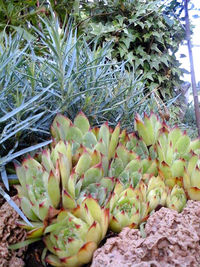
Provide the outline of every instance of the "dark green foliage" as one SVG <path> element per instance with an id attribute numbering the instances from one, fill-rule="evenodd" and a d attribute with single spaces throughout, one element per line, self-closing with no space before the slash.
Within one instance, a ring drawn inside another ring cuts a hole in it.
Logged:
<path id="1" fill-rule="evenodd" d="M 174 87 L 180 83 L 181 70 L 179 68 L 179 63 L 175 57 L 175 52 L 177 52 L 179 44 L 184 39 L 184 32 L 178 20 L 170 18 L 164 11 L 164 7 L 161 1 L 108 1 L 94 1 L 89 12 L 87 22 L 83 23 L 84 29 L 89 39 L 95 36 L 100 37 L 101 44 L 107 41 L 112 41 L 112 48 L 110 52 L 112 58 L 114 58 L 118 61 L 125 60 L 129 62 L 128 67 L 136 73 L 144 73 L 143 79 L 146 87 L 150 90 L 159 87 L 163 98 L 170 95 Z"/>
<path id="2" fill-rule="evenodd" d="M 178 12 L 180 8 L 180 4 L 176 1 L 171 1 L 169 5 L 165 6 L 161 0 L 141 1 L 143 0 L 131 1 L 124 0 L 116 1 L 111 0 L 105 1 L 99 1 L 95 0 L 91 2 L 78 0 L 74 1 L 68 1 L 64 0 L 58 1 L 51 0 L 51 1 L 11 1 L 1 1 L 0 16 L 0 22 L 2 29 L 7 25 L 7 29 L 11 30 L 15 30 L 21 33 L 25 31 L 24 38 L 29 40 L 32 36 L 33 31 L 30 24 L 41 30 L 41 25 L 38 21 L 38 15 L 51 17 L 50 8 L 58 16 L 62 24 L 71 17 L 73 21 L 73 25 L 78 27 L 78 37 L 82 34 L 87 35 L 87 40 L 91 40 L 97 36 L 99 43 L 102 47 L 105 42 L 111 42 L 112 45 L 106 58 L 115 59 L 118 63 L 123 60 L 127 61 L 126 67 L 137 75 L 143 73 L 143 82 L 148 92 L 158 87 L 163 99 L 170 96 L 174 87 L 181 83 L 180 77 L 181 73 L 178 62 L 175 57 L 175 52 L 177 52 L 179 44 L 184 39 L 184 31 L 178 19 L 174 18 L 174 12 Z"/>

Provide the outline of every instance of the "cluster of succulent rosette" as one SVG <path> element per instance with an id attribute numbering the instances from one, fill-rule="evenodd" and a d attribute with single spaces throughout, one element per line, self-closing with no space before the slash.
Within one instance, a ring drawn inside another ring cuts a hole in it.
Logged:
<path id="1" fill-rule="evenodd" d="M 106 122 L 100 127 L 91 128 L 86 116 L 81 111 L 75 118 L 73 123 L 66 117 L 60 114 L 56 116 L 51 126 L 52 142 L 51 146 L 40 152 L 34 158 L 30 157 L 24 159 L 21 166 L 16 166 L 16 170 L 21 186 L 18 186 L 18 194 L 21 201 L 21 207 L 24 213 L 32 223 L 32 226 L 27 226 L 21 222 L 21 226 L 27 229 L 27 238 L 42 238 L 49 252 L 45 261 L 54 266 L 66 267 L 71 266 L 76 267 L 90 262 L 94 251 L 107 232 L 108 228 L 115 232 L 119 232 L 126 226 L 136 228 L 147 219 L 151 211 L 155 210 L 159 205 L 168 207 L 179 212 L 184 208 L 187 199 L 200 200 L 200 143 L 199 139 L 191 141 L 188 135 L 177 127 L 171 128 L 159 120 L 157 116 L 152 113 L 148 117 L 145 113 L 143 120 L 137 114 L 135 118 L 135 132 L 129 133 L 121 129 L 119 124 L 112 130 Z"/>

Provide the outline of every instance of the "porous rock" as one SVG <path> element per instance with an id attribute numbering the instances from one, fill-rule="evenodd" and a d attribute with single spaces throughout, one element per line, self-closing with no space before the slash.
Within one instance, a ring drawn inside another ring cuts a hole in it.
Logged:
<path id="1" fill-rule="evenodd" d="M 16 221 L 19 220 L 19 216 L 10 205 L 6 202 L 1 206 L 0 211 L 0 266 L 3 267 L 21 267 L 25 266 L 23 259 L 24 251 L 25 253 L 26 248 L 19 249 L 16 251 L 17 250 L 12 250 L 8 249 L 9 245 L 17 243 L 17 242 L 25 240 L 26 235 L 26 231 L 18 226 L 17 227 Z M 14 200 L 17 205 L 19 205 L 19 202 L 16 196 L 12 198 Z"/>
<path id="2" fill-rule="evenodd" d="M 164 207 L 150 216 L 146 224 L 145 229 L 146 237 L 142 238 L 140 231 L 136 229 L 124 228 L 120 234 L 116 237 L 108 239 L 104 246 L 95 251 L 91 267 L 101 267 L 105 266 L 114 267 L 175 267 L 199 267 L 200 265 L 200 202 L 190 200 L 182 212 L 178 214 L 177 212 Z"/>

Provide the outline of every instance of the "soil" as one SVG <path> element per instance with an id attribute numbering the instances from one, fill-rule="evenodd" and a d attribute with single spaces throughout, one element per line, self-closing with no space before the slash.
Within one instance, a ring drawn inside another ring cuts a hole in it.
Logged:
<path id="1" fill-rule="evenodd" d="M 17 191 L 14 186 L 10 186 L 10 190 L 8 192 L 6 189 L 3 183 L 1 181 L 0 183 L 0 187 L 8 194 L 9 194 L 10 197 L 12 197 L 16 195 L 17 193 Z M 0 207 L 6 202 L 5 197 L 4 199 L 2 195 L 0 195 Z"/>
<path id="2" fill-rule="evenodd" d="M 44 267 L 43 263 L 42 265 L 41 257 L 44 247 L 44 245 L 42 241 L 38 241 L 40 242 L 36 242 L 28 246 L 28 248 L 25 254 L 24 263 L 25 261 L 25 267 Z M 49 267 L 52 265 L 46 264 L 47 267 Z"/>

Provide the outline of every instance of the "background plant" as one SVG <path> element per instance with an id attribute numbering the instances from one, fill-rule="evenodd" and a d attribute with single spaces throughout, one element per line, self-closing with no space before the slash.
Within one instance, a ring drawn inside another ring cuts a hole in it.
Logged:
<path id="1" fill-rule="evenodd" d="M 180 43 L 184 38 L 184 31 L 180 23 L 179 15 L 176 10 L 181 5 L 176 1 L 172 1 L 167 5 L 161 1 L 157 1 L 153 0 L 149 2 L 141 1 L 97 1 L 95 0 L 91 2 L 78 0 L 74 1 L 43 1 L 3 1 L 1 9 L 1 25 L 11 30 L 15 30 L 19 32 L 25 31 L 27 38 L 32 31 L 31 24 L 40 30 L 41 26 L 37 18 L 38 14 L 44 16 L 51 16 L 51 8 L 59 18 L 62 24 L 67 19 L 72 18 L 79 35 L 83 33 L 87 35 L 87 39 L 91 40 L 94 36 L 98 36 L 102 46 L 105 41 L 112 41 L 112 49 L 110 49 L 110 57 L 115 58 L 118 62 L 124 59 L 129 61 L 129 67 L 138 73 L 144 72 L 144 81 L 146 86 L 151 90 L 157 86 L 161 87 L 163 95 L 167 94 L 169 96 L 174 87 L 181 82 L 180 79 L 181 71 L 179 68 L 179 64 L 174 55 L 177 50 Z"/>
<path id="2" fill-rule="evenodd" d="M 184 36 L 184 32 L 178 20 L 169 16 L 165 9 L 165 3 L 158 1 L 93 1 L 93 3 L 85 8 L 87 19 L 80 24 L 86 33 L 89 39 L 94 36 L 98 36 L 102 45 L 106 41 L 112 41 L 111 57 L 119 61 L 123 59 L 127 60 L 131 69 L 136 73 L 144 72 L 144 82 L 147 90 L 151 90 L 158 86 L 163 97 L 170 95 L 174 87 L 181 82 L 180 78 L 181 72 L 178 62 L 175 57 L 178 47 Z"/>

